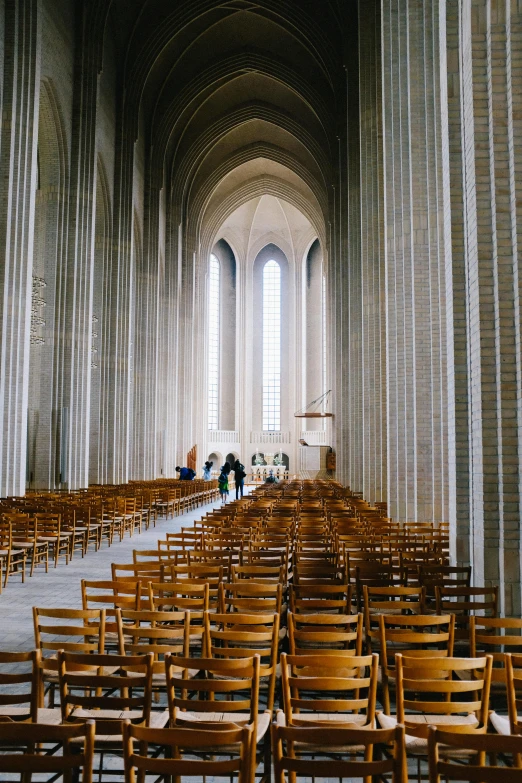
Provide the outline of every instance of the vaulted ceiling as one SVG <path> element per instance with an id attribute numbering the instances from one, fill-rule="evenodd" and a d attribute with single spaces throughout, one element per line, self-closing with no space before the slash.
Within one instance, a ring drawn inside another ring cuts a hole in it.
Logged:
<path id="1" fill-rule="evenodd" d="M 241 205 L 267 194 L 293 205 L 305 216 L 319 237 L 325 234 L 337 144 L 336 127 L 344 93 L 343 28 L 348 22 L 353 0 L 264 0 L 255 3 L 248 0 L 172 2 L 168 0 L 113 0 L 111 23 L 119 51 L 127 121 L 144 134 L 150 156 L 152 181 L 166 188 L 170 207 L 197 237 L 211 243 L 218 229 Z"/>

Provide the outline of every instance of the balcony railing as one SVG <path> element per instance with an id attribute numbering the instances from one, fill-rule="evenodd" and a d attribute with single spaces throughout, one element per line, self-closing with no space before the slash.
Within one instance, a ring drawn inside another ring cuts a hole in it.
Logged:
<path id="1" fill-rule="evenodd" d="M 239 443 L 239 431 L 215 430 L 208 430 L 208 443 Z"/>
<path id="2" fill-rule="evenodd" d="M 301 431 L 300 438 L 306 442 L 310 446 L 328 445 L 327 434 L 326 430 L 319 430 L 315 431 Z"/>
<path id="3" fill-rule="evenodd" d="M 280 431 L 251 431 L 250 436 L 250 443 L 271 444 L 290 444 L 291 440 L 290 432 Z"/>

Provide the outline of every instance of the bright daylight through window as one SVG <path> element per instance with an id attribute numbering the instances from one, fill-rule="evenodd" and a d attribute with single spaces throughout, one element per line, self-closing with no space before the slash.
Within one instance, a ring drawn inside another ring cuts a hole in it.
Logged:
<path id="1" fill-rule="evenodd" d="M 281 391 L 280 387 L 281 371 L 281 271 L 278 263 L 272 259 L 265 264 L 263 272 L 263 431 L 280 431 L 280 407 Z"/>
<path id="2" fill-rule="evenodd" d="M 208 325 L 209 329 L 208 338 L 208 428 L 215 431 L 219 428 L 218 414 L 219 396 L 219 357 L 220 329 L 220 265 L 218 259 L 211 254 L 209 268 L 209 304 L 208 308 L 209 318 Z"/>

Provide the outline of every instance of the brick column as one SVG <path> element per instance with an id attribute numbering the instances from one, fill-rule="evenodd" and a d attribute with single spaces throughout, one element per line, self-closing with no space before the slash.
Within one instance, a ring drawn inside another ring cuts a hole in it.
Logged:
<path id="1" fill-rule="evenodd" d="M 0 9 L 5 19 L 1 104 L 2 120 L 0 143 L 0 295 L 1 348 L 0 353 L 0 496 L 25 494 L 29 360 L 29 336 L 31 312 L 32 278 L 37 151 L 39 89 L 39 0 L 5 0 Z"/>
<path id="2" fill-rule="evenodd" d="M 66 278 L 62 293 L 65 302 L 61 350 L 63 354 L 63 414 L 61 418 L 62 440 L 65 444 L 66 455 L 61 458 L 62 468 L 61 483 L 71 489 L 88 486 L 89 474 L 89 435 L 94 263 L 94 229 L 96 190 L 96 132 L 98 93 L 98 79 L 102 64 L 103 35 L 108 11 L 107 0 L 97 0 L 84 6 L 78 20 L 76 65 L 75 70 L 71 165 L 69 224 L 69 251 Z"/>
<path id="3" fill-rule="evenodd" d="M 441 154 L 439 0 L 382 0 L 382 51 L 386 283 L 388 435 L 388 481 L 390 514 L 398 520 L 438 520 L 447 518 L 448 499 L 446 417 L 447 413 L 446 378 L 445 262 L 442 158 Z"/>
<path id="4" fill-rule="evenodd" d="M 517 175 L 522 157 L 522 101 L 519 94 L 522 82 L 521 53 L 522 9 L 506 0 L 454 0 L 448 11 L 449 88 L 453 254 L 454 367 L 456 409 L 461 411 L 455 422 L 456 462 L 456 529 L 459 539 L 455 554 L 460 561 L 472 563 L 475 584 L 501 584 L 501 610 L 508 615 L 521 613 L 520 512 L 520 453 L 522 418 L 519 401 L 522 395 L 520 288 L 518 240 L 521 222 L 521 198 Z"/>
<path id="5" fill-rule="evenodd" d="M 361 488 L 370 502 L 387 500 L 386 437 L 386 359 L 384 237 L 382 127 L 382 81 L 380 47 L 381 32 L 380 21 L 380 0 L 367 0 L 359 5 L 360 152 L 361 160 L 360 177 L 361 197 L 360 201 L 361 237 L 361 283 L 362 331 L 361 335 L 362 415 L 363 482 Z"/>

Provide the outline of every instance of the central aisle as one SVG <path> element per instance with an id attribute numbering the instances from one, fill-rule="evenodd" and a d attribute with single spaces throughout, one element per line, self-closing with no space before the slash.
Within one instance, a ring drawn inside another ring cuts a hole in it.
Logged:
<path id="1" fill-rule="evenodd" d="M 32 578 L 27 577 L 24 585 L 19 575 L 10 576 L 7 588 L 0 594 L 0 649 L 5 651 L 30 650 L 34 648 L 34 636 L 32 614 L 32 607 L 54 607 L 81 608 L 81 579 L 100 580 L 111 580 L 111 563 L 131 563 L 133 549 L 154 549 L 158 539 L 165 538 L 166 532 L 177 532 L 183 527 L 189 527 L 209 511 L 221 505 L 221 500 L 214 503 L 201 506 L 195 510 L 172 519 L 159 518 L 156 525 L 140 535 L 136 534 L 131 538 L 127 535 L 122 542 L 115 541 L 110 549 L 104 541 L 101 549 L 96 553 L 92 547 L 82 560 L 80 553 L 75 552 L 73 561 L 65 566 L 65 560 L 61 558 L 57 569 L 50 565 L 48 575 L 42 567 L 36 568 Z"/>

